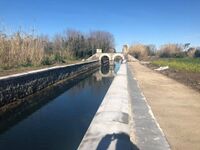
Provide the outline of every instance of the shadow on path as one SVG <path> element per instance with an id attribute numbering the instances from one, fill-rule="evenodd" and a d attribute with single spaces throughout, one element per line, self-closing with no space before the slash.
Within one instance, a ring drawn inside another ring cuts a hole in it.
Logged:
<path id="1" fill-rule="evenodd" d="M 116 140 L 116 147 L 115 145 L 112 149 L 115 147 L 115 150 L 139 150 L 139 148 L 134 144 L 130 141 L 130 139 L 129 135 L 128 135 L 124 133 L 120 133 L 116 134 L 114 133 L 112 134 L 108 134 L 103 137 L 98 145 L 97 150 L 107 150 L 112 142 Z"/>

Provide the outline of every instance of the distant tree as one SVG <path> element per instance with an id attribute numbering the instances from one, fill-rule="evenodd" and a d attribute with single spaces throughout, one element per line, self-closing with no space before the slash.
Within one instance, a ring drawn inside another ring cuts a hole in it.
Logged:
<path id="1" fill-rule="evenodd" d="M 34 32 L 31 34 L 23 32 L 20 28 L 20 31 L 13 33 L 13 35 L 9 35 L 2 31 L 0 31 L 0 67 L 5 68 L 9 68 L 16 67 L 22 65 L 26 66 L 33 65 L 38 65 L 42 64 L 44 65 L 48 65 L 59 62 L 64 62 L 68 59 L 79 58 L 86 58 L 94 54 L 97 48 L 103 49 L 104 53 L 105 52 L 113 51 L 114 45 L 114 38 L 112 34 L 108 32 L 104 31 L 94 31 L 86 34 L 81 32 L 77 30 L 70 29 L 62 33 L 56 34 L 51 40 L 46 36 L 37 36 Z"/>
<path id="2" fill-rule="evenodd" d="M 197 48 L 194 54 L 195 59 L 196 58 L 200 58 L 200 49 Z"/>
<path id="3" fill-rule="evenodd" d="M 152 44 L 148 45 L 146 45 L 147 49 L 149 52 L 148 52 L 150 56 L 152 56 L 156 55 L 156 50 L 157 52 L 156 46 Z"/>
<path id="4" fill-rule="evenodd" d="M 185 55 L 185 53 L 183 53 L 183 49 L 182 45 L 178 44 L 164 44 L 166 45 L 162 45 L 158 53 L 160 57 L 184 57 Z"/>
<path id="5" fill-rule="evenodd" d="M 187 50 L 187 56 L 192 58 L 193 57 L 194 57 L 196 49 L 197 48 L 191 47 Z"/>
<path id="6" fill-rule="evenodd" d="M 89 37 L 94 40 L 92 40 L 94 48 L 96 49 L 99 48 L 97 49 L 102 49 L 104 53 L 105 52 L 111 52 L 109 50 L 111 49 L 109 48 L 114 48 L 114 38 L 112 34 L 108 32 L 104 31 L 91 31 Z"/>
<path id="7" fill-rule="evenodd" d="M 150 52 L 150 47 L 143 44 L 133 44 L 135 45 L 131 45 L 129 48 L 128 53 L 135 57 L 135 58 L 140 59 L 145 59 L 149 56 Z"/>

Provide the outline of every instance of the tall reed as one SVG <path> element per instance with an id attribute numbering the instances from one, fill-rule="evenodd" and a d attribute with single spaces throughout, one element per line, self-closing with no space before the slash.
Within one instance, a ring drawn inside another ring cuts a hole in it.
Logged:
<path id="1" fill-rule="evenodd" d="M 0 66 L 6 69 L 12 68 L 13 67 L 17 67 L 23 65 L 36 65 L 40 64 L 44 55 L 44 50 L 45 44 L 40 37 L 35 37 L 31 35 L 27 34 L 22 34 L 21 32 L 17 32 L 10 36 L 9 36 L 3 33 L 0 33 Z"/>

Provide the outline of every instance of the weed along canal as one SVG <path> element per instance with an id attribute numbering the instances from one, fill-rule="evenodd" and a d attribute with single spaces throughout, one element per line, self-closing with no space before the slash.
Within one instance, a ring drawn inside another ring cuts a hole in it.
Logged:
<path id="1" fill-rule="evenodd" d="M 98 68 L 92 72 L 84 75 L 80 78 L 72 81 L 70 83 L 66 82 L 61 82 L 61 83 L 46 89 L 33 95 L 28 97 L 28 102 L 23 105 L 12 114 L 7 115 L 3 120 L 1 117 L 0 124 L 0 150 L 26 150 L 72 150 L 77 149 L 96 112 L 104 97 L 113 79 L 115 74 L 119 67 L 119 63 L 113 67 L 104 66 L 103 68 Z"/>

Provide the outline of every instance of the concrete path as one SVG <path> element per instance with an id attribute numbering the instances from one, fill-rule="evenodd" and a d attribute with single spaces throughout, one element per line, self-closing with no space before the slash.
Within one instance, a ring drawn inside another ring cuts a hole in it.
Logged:
<path id="1" fill-rule="evenodd" d="M 78 150 L 108 150 L 127 150 L 132 149 L 139 150 L 137 149 L 146 150 L 168 150 L 169 146 L 151 111 L 138 86 L 136 80 L 133 80 L 131 72 L 128 69 L 126 64 L 122 64 L 119 70 L 101 104 L 83 139 L 79 146 Z M 133 142 L 130 141 L 130 134 L 133 129 L 135 131 L 133 136 L 136 140 Z M 131 108 L 130 103 L 132 106 Z M 134 126 L 131 125 L 134 124 Z"/>
<path id="2" fill-rule="evenodd" d="M 157 120 L 166 136 L 168 142 L 169 142 L 171 149 L 180 150 L 200 150 L 200 93 L 180 83 L 154 71 L 149 69 L 142 65 L 137 62 L 132 62 L 128 64 L 135 78 L 139 84 L 140 87 L 145 96 L 147 101 L 151 107 L 154 114 Z M 134 118 L 136 118 L 136 122 L 140 119 L 138 115 Z M 133 106 L 139 106 L 137 101 Z M 140 107 L 137 107 L 136 110 L 138 109 L 138 114 L 140 111 Z M 137 129 L 140 124 L 136 125 L 136 133 L 137 133 Z M 149 129 L 152 129 L 151 125 Z M 140 133 L 137 134 L 142 135 Z"/>
<path id="3" fill-rule="evenodd" d="M 127 71 L 126 64 L 122 64 L 108 91 L 103 100 L 93 120 L 90 125 L 90 126 L 85 135 L 78 149 L 83 150 L 89 150 L 87 149 L 94 150 L 105 150 L 107 149 L 114 150 L 116 149 L 121 150 L 138 149 L 134 144 L 130 142 L 129 131 L 130 133 L 129 126 L 129 104 L 128 106 L 129 100 L 129 95 L 127 85 Z"/>
<path id="4" fill-rule="evenodd" d="M 131 111 L 133 119 L 133 125 L 134 123 L 133 130 L 135 131 L 134 135 L 137 146 L 142 150 L 169 150 L 170 148 L 168 143 L 151 110 L 151 109 L 146 100 L 138 85 L 136 79 L 128 67 L 128 78 L 129 92 L 131 99 Z"/>

